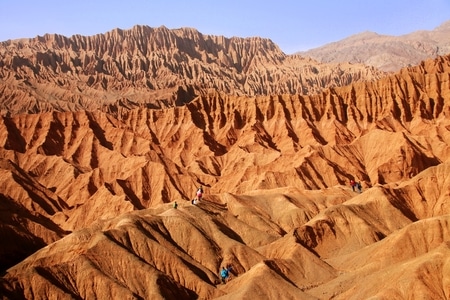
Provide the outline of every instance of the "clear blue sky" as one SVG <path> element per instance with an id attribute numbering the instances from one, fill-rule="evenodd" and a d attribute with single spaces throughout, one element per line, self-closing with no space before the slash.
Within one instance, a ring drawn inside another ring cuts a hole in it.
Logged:
<path id="1" fill-rule="evenodd" d="M 0 0 L 0 41 L 19 38 L 29 38 L 48 33 L 56 33 L 68 36 L 75 34 L 92 35 L 105 32 L 115 28 L 128 29 L 138 24 L 154 27 L 165 26 L 171 29 L 183 27 L 192 27 L 204 34 L 245 37 L 258 36 L 271 39 L 287 54 L 324 45 L 364 31 L 369 31 L 390 35 L 402 35 L 418 30 L 431 30 L 450 19 L 450 0 L 276 0 L 225 0 L 221 1 L 205 0 L 92 0 Z"/>

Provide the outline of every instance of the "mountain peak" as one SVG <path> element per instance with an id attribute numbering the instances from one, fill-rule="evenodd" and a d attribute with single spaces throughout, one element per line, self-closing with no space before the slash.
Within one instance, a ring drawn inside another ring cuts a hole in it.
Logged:
<path id="1" fill-rule="evenodd" d="M 431 31 L 419 31 L 400 36 L 394 36 L 382 35 L 368 31 L 354 35 L 342 40 L 300 53 L 301 54 L 325 63 L 341 63 L 345 62 L 360 63 L 372 66 L 384 71 L 391 72 L 397 71 L 406 66 L 415 65 L 428 58 L 433 58 L 439 55 L 445 55 L 450 53 L 450 20 Z"/>
<path id="2" fill-rule="evenodd" d="M 439 30 L 439 31 L 441 30 L 446 31 L 450 30 L 450 20 L 443 22 L 442 24 L 435 28 L 435 30 Z"/>

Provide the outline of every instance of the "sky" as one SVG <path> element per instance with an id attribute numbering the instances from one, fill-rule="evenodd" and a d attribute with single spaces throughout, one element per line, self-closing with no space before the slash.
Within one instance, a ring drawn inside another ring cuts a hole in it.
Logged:
<path id="1" fill-rule="evenodd" d="M 75 34 L 92 35 L 106 32 L 116 28 L 129 29 L 136 25 L 147 25 L 151 27 L 165 26 L 170 29 L 185 27 L 194 28 L 204 34 L 243 37 L 257 36 L 270 39 L 275 43 L 287 54 L 314 48 L 366 31 L 371 31 L 380 34 L 398 36 L 420 30 L 432 30 L 446 21 L 450 20 L 450 0 L 276 0 L 226 0 L 221 1 L 207 0 L 42 0 L 0 0 L 0 41 L 21 38 L 30 38 L 49 33 L 61 34 L 69 37 Z"/>

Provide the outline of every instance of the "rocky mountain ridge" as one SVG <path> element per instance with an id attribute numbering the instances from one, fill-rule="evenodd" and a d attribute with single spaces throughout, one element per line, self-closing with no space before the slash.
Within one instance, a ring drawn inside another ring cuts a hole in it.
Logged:
<path id="1" fill-rule="evenodd" d="M 364 32 L 349 37 L 308 51 L 298 52 L 298 54 L 306 57 L 310 57 L 324 63 L 338 63 L 342 62 L 359 63 L 375 67 L 386 72 L 395 72 L 404 67 L 416 65 L 422 61 L 431 58 L 448 54 L 450 53 L 450 20 L 432 30 L 428 31 L 424 30 L 414 32 L 400 36 L 390 36 L 378 34 L 374 32 Z"/>
<path id="2" fill-rule="evenodd" d="M 164 27 L 136 26 L 129 30 L 116 29 L 104 34 L 66 37 L 54 33 L 29 39 L 10 40 L 0 43 L 0 102 L 2 115 L 56 111 L 93 110 L 112 105 L 123 105 L 131 107 L 151 107 L 158 108 L 184 104 L 209 91 L 220 91 L 233 95 L 312 94 L 329 87 L 346 85 L 352 82 L 380 78 L 384 74 L 373 68 L 355 64 L 321 64 L 303 57 L 286 55 L 269 39 L 257 38 L 226 38 L 222 36 L 203 35 L 195 29 L 187 28 L 170 30 Z"/>

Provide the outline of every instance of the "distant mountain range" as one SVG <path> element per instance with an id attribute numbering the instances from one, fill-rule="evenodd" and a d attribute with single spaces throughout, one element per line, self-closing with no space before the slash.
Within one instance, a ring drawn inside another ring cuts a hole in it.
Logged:
<path id="1" fill-rule="evenodd" d="M 450 20 L 440 26 L 430 31 L 423 30 L 400 36 L 392 36 L 382 35 L 372 32 L 365 32 L 351 36 L 345 39 L 303 52 L 298 52 L 297 54 L 315 59 L 323 63 L 341 63 L 345 62 L 360 63 L 367 65 L 372 66 L 384 71 L 397 71 L 401 68 L 407 66 L 416 65 L 426 59 L 450 53 Z"/>

